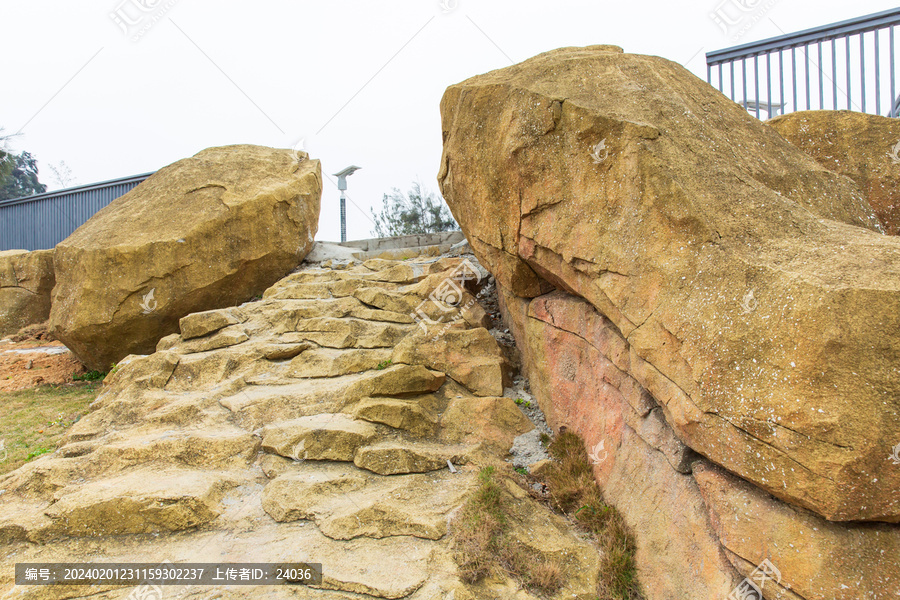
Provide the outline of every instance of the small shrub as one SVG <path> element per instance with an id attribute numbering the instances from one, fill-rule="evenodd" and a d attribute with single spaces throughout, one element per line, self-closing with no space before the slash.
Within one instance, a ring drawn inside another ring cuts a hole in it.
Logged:
<path id="1" fill-rule="evenodd" d="M 106 377 L 107 373 L 94 370 L 95 371 L 90 371 L 80 375 L 74 375 L 72 380 L 79 381 L 100 381 Z"/>
<path id="2" fill-rule="evenodd" d="M 51 342 L 55 340 L 49 329 L 49 321 L 42 323 L 29 325 L 21 329 L 14 335 L 9 338 L 14 342 L 35 341 Z"/>

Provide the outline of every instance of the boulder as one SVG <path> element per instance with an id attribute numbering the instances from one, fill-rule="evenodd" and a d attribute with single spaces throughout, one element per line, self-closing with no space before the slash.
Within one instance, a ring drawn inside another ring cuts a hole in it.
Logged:
<path id="1" fill-rule="evenodd" d="M 750 577 L 754 569 L 767 560 L 779 570 L 775 581 L 766 582 L 765 591 L 776 599 L 786 589 L 806 600 L 852 600 L 868 598 L 887 598 L 900 596 L 900 528 L 882 523 L 851 524 L 830 522 L 808 511 L 788 506 L 746 482 L 702 460 L 694 468 L 694 475 L 719 537 L 729 559 L 743 577 Z"/>
<path id="2" fill-rule="evenodd" d="M 506 295 L 502 304 L 518 340 L 523 338 L 523 359 L 535 394 L 547 410 L 547 422 L 554 430 L 564 426 L 583 437 L 594 465 L 594 474 L 607 500 L 615 505 L 635 532 L 641 582 L 648 598 L 723 598 L 767 558 L 781 571 L 781 584 L 767 583 L 767 591 L 777 592 L 789 589 L 806 599 L 889 597 L 898 593 L 900 527 L 891 524 L 830 522 L 813 513 L 777 500 L 759 488 L 697 457 L 676 437 L 653 399 L 627 372 L 630 347 L 611 323 L 585 301 L 558 291 L 529 301 Z"/>
<path id="3" fill-rule="evenodd" d="M 796 112 L 765 121 L 787 140 L 811 156 L 826 168 L 849 177 L 859 185 L 887 234 L 894 235 L 900 234 L 900 119 L 843 110 L 837 111 L 817 110 Z"/>
<path id="4" fill-rule="evenodd" d="M 441 102 L 444 147 L 439 179 L 443 194 L 479 260 L 494 274 L 501 289 L 525 300 L 559 288 L 590 303 L 628 345 L 620 369 L 650 394 L 679 442 L 778 498 L 834 521 L 900 521 L 900 472 L 888 461 L 900 424 L 900 335 L 900 240 L 886 236 L 856 183 L 827 169 L 679 65 L 657 57 L 623 54 L 620 48 L 601 46 L 559 49 L 449 87 Z M 667 442 L 667 464 L 678 460 L 678 444 Z"/>
<path id="5" fill-rule="evenodd" d="M 14 334 L 24 327 L 46 321 L 50 315 L 51 301 L 51 294 L 55 281 L 53 262 L 54 250 L 41 250 L 29 252 L 24 250 L 0 251 L 0 337 Z"/>
<path id="6" fill-rule="evenodd" d="M 54 260 L 57 276 L 50 330 L 90 368 L 102 370 L 129 354 L 151 354 L 160 338 L 179 331 L 179 320 L 190 313 L 236 305 L 258 295 L 297 266 L 311 248 L 318 221 L 321 186 L 320 164 L 303 154 L 257 146 L 243 145 L 208 149 L 159 170 L 146 181 L 101 210 L 58 245 Z"/>

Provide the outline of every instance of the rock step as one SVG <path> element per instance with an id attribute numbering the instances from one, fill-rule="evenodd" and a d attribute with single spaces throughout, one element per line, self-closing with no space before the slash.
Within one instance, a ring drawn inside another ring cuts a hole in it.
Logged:
<path id="1" fill-rule="evenodd" d="M 228 326 L 240 323 L 241 319 L 232 311 L 228 309 L 220 309 L 194 313 L 188 315 L 180 319 L 179 324 L 182 339 L 185 340 L 201 337 L 220 330 Z"/>
<path id="2" fill-rule="evenodd" d="M 469 462 L 468 454 L 474 447 L 457 445 L 452 446 L 423 442 L 399 441 L 384 441 L 362 447 L 355 454 L 353 461 L 357 467 L 371 471 L 380 475 L 388 475 L 414 473 L 424 473 L 448 468 L 448 460 L 455 465 L 465 464 Z"/>
<path id="3" fill-rule="evenodd" d="M 333 377 L 377 369 L 381 364 L 383 369 L 386 364 L 390 362 L 392 350 L 388 348 L 355 349 L 315 348 L 304 352 L 292 360 L 286 375 L 290 377 L 301 378 Z"/>
<path id="4" fill-rule="evenodd" d="M 358 537 L 380 538 L 394 536 L 410 536 L 435 540 L 442 538 L 447 532 L 447 515 L 463 503 L 466 496 L 474 489 L 477 478 L 474 471 L 452 474 L 448 471 L 429 474 L 397 475 L 389 477 L 373 477 L 348 465 L 327 471 L 304 469 L 281 475 L 268 484 L 263 493 L 262 506 L 271 517 L 280 522 L 312 518 L 323 533 L 333 539 L 349 540 Z"/>
<path id="5" fill-rule="evenodd" d="M 447 378 L 443 373 L 432 371 L 420 365 L 393 365 L 384 369 L 330 378 L 308 379 L 286 385 L 250 385 L 219 400 L 220 404 L 236 414 L 239 424 L 247 430 L 256 430 L 266 424 L 329 412 L 338 412 L 364 397 L 381 396 L 408 396 L 424 394 L 438 390 Z"/>
<path id="6" fill-rule="evenodd" d="M 295 275 L 306 275 L 306 273 L 298 273 L 282 280 L 267 290 L 263 296 L 264 300 L 276 300 L 341 298 L 353 295 L 354 291 L 362 287 L 391 290 L 397 288 L 398 284 L 388 282 L 366 281 L 367 280 L 335 278 L 332 271 L 322 272 L 318 281 L 310 281 L 300 282 L 294 279 Z"/>
<path id="7" fill-rule="evenodd" d="M 259 448 L 259 440 L 250 433 L 238 428 L 221 427 L 216 429 L 204 429 L 197 431 L 186 431 L 180 428 L 152 432 L 97 446 L 93 443 L 89 448 L 97 448 L 92 452 L 83 452 L 83 442 L 64 445 L 57 451 L 63 456 L 83 456 L 90 454 L 86 459 L 91 470 L 96 475 L 162 459 L 187 466 L 201 468 L 245 467 L 254 460 Z"/>
<path id="8" fill-rule="evenodd" d="M 380 398 L 365 397 L 357 404 L 352 413 L 355 418 L 386 425 L 393 428 L 406 431 L 417 437 L 424 437 L 433 436 L 436 432 L 438 418 L 434 413 L 423 406 L 417 398 L 405 399 L 378 397 Z"/>
<path id="9" fill-rule="evenodd" d="M 405 324 L 413 323 L 412 318 L 405 313 L 400 313 L 377 309 L 368 306 L 357 299 L 349 296 L 343 298 L 276 300 L 264 300 L 260 303 L 263 314 L 272 324 L 274 328 L 284 331 L 293 331 L 297 323 L 303 320 L 321 318 L 356 318 L 374 322 L 389 322 Z"/>
<path id="10" fill-rule="evenodd" d="M 282 342 L 293 343 L 306 341 L 315 343 L 320 346 L 340 349 L 351 348 L 393 348 L 404 337 L 415 328 L 408 324 L 371 321 L 353 318 L 316 317 L 295 322 L 276 330 L 282 333 Z"/>
<path id="11" fill-rule="evenodd" d="M 358 449 L 373 440 L 377 434 L 377 429 L 368 422 L 354 419 L 342 413 L 325 413 L 300 418 L 268 426 L 263 429 L 262 442 L 262 449 L 296 460 L 321 460 L 352 461 Z"/>
<path id="12" fill-rule="evenodd" d="M 116 477 L 98 480 L 81 486 L 70 486 L 44 513 L 54 521 L 51 531 L 74 537 L 87 536 L 134 534 L 178 531 L 192 528 L 214 520 L 219 514 L 219 503 L 226 490 L 234 486 L 236 481 L 223 472 L 203 472 L 175 469 L 164 471 L 141 469 Z"/>
<path id="13" fill-rule="evenodd" d="M 502 396 L 508 365 L 496 341 L 486 329 L 480 327 L 476 329 L 449 330 L 438 336 L 427 335 L 419 329 L 407 336 L 397 344 L 392 355 L 392 360 L 397 363 L 420 364 L 443 372 L 478 396 Z"/>

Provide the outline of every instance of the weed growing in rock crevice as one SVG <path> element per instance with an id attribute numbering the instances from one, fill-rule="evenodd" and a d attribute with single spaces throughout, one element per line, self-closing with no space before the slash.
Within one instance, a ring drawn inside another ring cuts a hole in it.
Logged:
<path id="1" fill-rule="evenodd" d="M 511 576 L 527 588 L 540 593 L 551 594 L 562 586 L 562 569 L 558 561 L 545 557 L 535 557 L 534 550 L 528 548 L 510 535 L 511 497 L 502 490 L 493 467 L 485 467 L 479 474 L 479 488 L 462 508 L 454 520 L 452 530 L 452 545 L 455 559 L 458 565 L 461 578 L 467 583 L 473 584 L 495 573 L 502 572 Z"/>
<path id="2" fill-rule="evenodd" d="M 601 491 L 596 483 L 583 441 L 578 435 L 568 431 L 559 435 L 549 446 L 548 450 L 554 461 L 542 474 L 541 481 L 548 487 L 551 507 L 569 516 L 594 535 L 603 553 L 598 593 L 601 600 L 639 600 L 643 599 L 638 582 L 634 555 L 636 547 L 634 539 L 623 518 L 615 509 L 604 502 Z"/>

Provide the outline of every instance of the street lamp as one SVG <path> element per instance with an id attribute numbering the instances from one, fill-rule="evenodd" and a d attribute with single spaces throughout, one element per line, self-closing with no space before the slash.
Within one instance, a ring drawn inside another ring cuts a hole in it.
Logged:
<path id="1" fill-rule="evenodd" d="M 352 165 L 333 175 L 338 177 L 338 188 L 341 192 L 340 199 L 341 238 L 341 243 L 346 242 L 346 201 L 345 192 L 347 189 L 347 183 L 346 178 L 362 167 L 360 167 Z"/>

